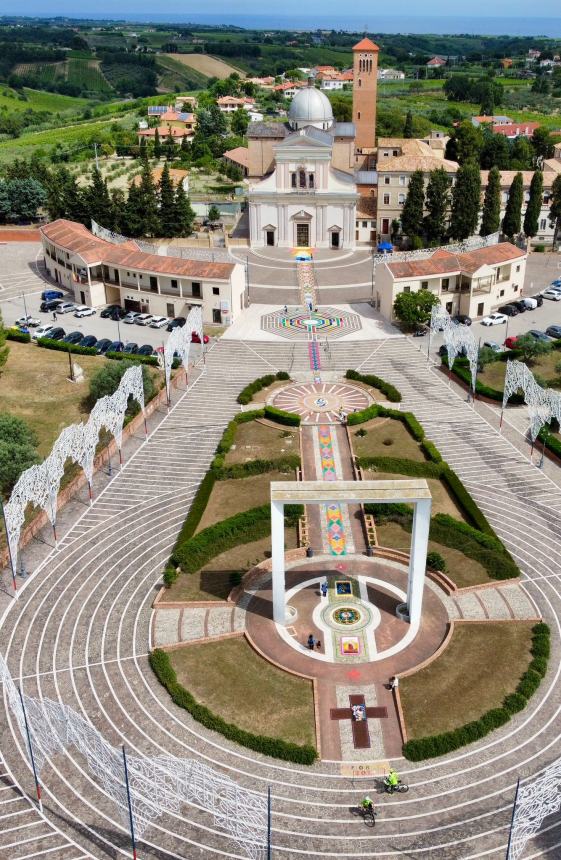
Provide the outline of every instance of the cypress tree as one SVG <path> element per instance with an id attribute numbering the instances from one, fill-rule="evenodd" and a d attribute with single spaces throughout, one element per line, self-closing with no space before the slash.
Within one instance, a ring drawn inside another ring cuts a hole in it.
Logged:
<path id="1" fill-rule="evenodd" d="M 139 151 L 139 156 L 142 161 L 148 161 L 148 149 L 146 139 L 143 135 L 140 140 Z"/>
<path id="2" fill-rule="evenodd" d="M 152 177 L 151 167 L 146 162 L 143 166 L 141 176 L 140 189 L 142 220 L 142 235 L 149 236 L 154 236 L 158 234 L 160 227 L 157 196 Z"/>
<path id="3" fill-rule="evenodd" d="M 130 183 L 129 187 L 127 200 L 121 215 L 121 229 L 124 234 L 133 238 L 137 238 L 142 236 L 144 232 L 143 207 L 141 190 L 139 185 L 133 181 Z"/>
<path id="4" fill-rule="evenodd" d="M 539 219 L 541 211 L 543 194 L 543 173 L 539 170 L 535 170 L 530 187 L 530 197 L 526 209 L 523 226 L 524 232 L 528 238 L 532 238 L 537 235 L 539 227 Z"/>
<path id="5" fill-rule="evenodd" d="M 561 175 L 558 175 L 553 182 L 552 187 L 552 191 L 550 201 L 550 213 L 549 218 L 550 222 L 554 227 L 553 245 L 556 250 L 561 232 Z"/>
<path id="6" fill-rule="evenodd" d="M 501 192 L 501 176 L 498 167 L 493 167 L 489 172 L 488 177 L 488 181 L 485 193 L 481 225 L 479 230 L 481 236 L 488 236 L 498 231 L 500 226 Z"/>
<path id="7" fill-rule="evenodd" d="M 449 197 L 449 179 L 444 168 L 438 168 L 430 172 L 426 195 L 426 206 L 428 213 L 424 222 L 426 236 L 429 242 L 441 243 L 446 232 L 446 224 L 448 215 Z"/>
<path id="8" fill-rule="evenodd" d="M 115 215 L 106 182 L 103 179 L 99 170 L 95 167 L 92 172 L 92 181 L 90 186 L 85 189 L 84 197 L 87 213 L 89 218 L 94 220 L 102 226 L 108 229 L 113 229 L 115 219 Z"/>
<path id="9" fill-rule="evenodd" d="M 174 211 L 175 209 L 175 221 L 176 235 L 181 236 L 189 236 L 193 231 L 193 225 L 195 217 L 195 213 L 191 206 L 181 183 L 179 183 L 176 189 Z"/>
<path id="10" fill-rule="evenodd" d="M 175 199 L 173 183 L 171 178 L 167 161 L 165 161 L 160 181 L 159 194 L 160 200 L 159 213 L 160 227 L 161 235 L 167 238 L 173 237 L 176 233 L 177 226 L 176 222 L 175 203 Z"/>
<path id="11" fill-rule="evenodd" d="M 502 230 L 505 235 L 511 239 L 520 233 L 521 225 L 521 211 L 523 200 L 523 178 L 520 172 L 514 177 L 509 190 L 509 195 L 505 212 L 502 224 Z"/>
<path id="12" fill-rule="evenodd" d="M 407 139 L 413 139 L 413 117 L 412 112 L 408 109 L 406 117 L 404 128 L 403 137 Z"/>
<path id="13" fill-rule="evenodd" d="M 452 238 L 462 241 L 473 235 L 476 231 L 479 217 L 481 186 L 480 170 L 478 163 L 470 160 L 463 164 L 457 172 L 456 183 L 453 189 L 450 225 L 449 233 Z"/>
<path id="14" fill-rule="evenodd" d="M 403 233 L 410 239 L 421 235 L 423 228 L 423 221 L 425 194 L 424 187 L 424 176 L 422 171 L 418 170 L 413 172 L 410 179 L 408 193 L 403 208 L 401 216 L 401 221 Z"/>
<path id="15" fill-rule="evenodd" d="M 164 144 L 165 153 L 165 157 L 168 162 L 176 157 L 176 145 L 170 128 Z"/>
<path id="16" fill-rule="evenodd" d="M 159 132 L 158 128 L 156 128 L 155 132 L 153 152 L 154 158 L 160 159 L 161 155 L 161 146 Z"/>

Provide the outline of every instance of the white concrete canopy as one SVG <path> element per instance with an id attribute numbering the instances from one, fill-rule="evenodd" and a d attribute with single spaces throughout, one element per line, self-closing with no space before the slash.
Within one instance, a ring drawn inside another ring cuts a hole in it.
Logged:
<path id="1" fill-rule="evenodd" d="M 320 504 L 333 502 L 358 503 L 402 503 L 413 504 L 414 509 L 408 578 L 407 603 L 410 624 L 414 629 L 419 627 L 421 616 L 432 499 L 426 479 L 405 479 L 397 480 L 324 482 L 320 481 L 282 482 L 271 482 L 272 587 L 273 593 L 273 618 L 276 623 L 285 625 L 285 605 L 284 504 Z"/>

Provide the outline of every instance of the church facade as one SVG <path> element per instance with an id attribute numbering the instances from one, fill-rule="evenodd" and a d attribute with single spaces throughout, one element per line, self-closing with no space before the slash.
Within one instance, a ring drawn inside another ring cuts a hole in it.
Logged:
<path id="1" fill-rule="evenodd" d="M 335 121 L 329 99 L 310 82 L 296 94 L 290 106 L 287 123 L 253 123 L 248 129 L 249 219 L 250 245 L 254 247 L 313 248 L 354 249 L 359 234 L 357 228 L 357 207 L 360 197 L 357 187 L 369 165 L 369 157 L 374 150 L 377 65 L 378 48 L 366 38 L 354 48 L 355 72 L 353 99 L 353 123 L 339 123 Z"/>

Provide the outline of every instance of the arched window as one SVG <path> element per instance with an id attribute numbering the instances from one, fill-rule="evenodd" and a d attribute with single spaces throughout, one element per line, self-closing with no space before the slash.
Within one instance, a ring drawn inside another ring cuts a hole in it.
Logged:
<path id="1" fill-rule="evenodd" d="M 359 77 L 358 82 L 358 87 L 360 88 L 362 84 L 362 81 Z"/>
<path id="2" fill-rule="evenodd" d="M 306 172 L 304 169 L 300 169 L 299 172 L 299 187 L 301 188 L 305 188 L 307 187 L 306 178 Z"/>

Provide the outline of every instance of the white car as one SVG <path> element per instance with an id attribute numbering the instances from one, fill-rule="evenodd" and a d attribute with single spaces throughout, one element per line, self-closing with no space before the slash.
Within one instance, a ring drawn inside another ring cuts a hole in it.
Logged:
<path id="1" fill-rule="evenodd" d="M 74 311 L 76 309 L 76 305 L 74 303 L 66 302 L 60 302 L 54 310 L 58 314 L 63 314 Z"/>
<path id="2" fill-rule="evenodd" d="M 169 321 L 168 318 L 161 316 L 154 316 L 149 324 L 152 328 L 162 328 L 166 327 Z"/>
<path id="3" fill-rule="evenodd" d="M 152 321 L 154 317 L 150 314 L 145 313 L 141 313 L 136 316 L 134 320 L 135 324 L 142 326 L 148 326 Z"/>
<path id="4" fill-rule="evenodd" d="M 129 311 L 123 319 L 122 322 L 126 324 L 134 324 L 136 320 L 137 317 L 140 316 L 140 312 L 136 311 Z"/>
<path id="5" fill-rule="evenodd" d="M 91 316 L 96 314 L 96 310 L 88 306 L 82 305 L 75 308 L 74 316 L 78 318 L 86 317 Z"/>
<path id="6" fill-rule="evenodd" d="M 15 321 L 15 325 L 19 327 L 36 327 L 41 325 L 41 321 L 29 315 L 21 317 Z"/>
<path id="7" fill-rule="evenodd" d="M 51 324 L 44 324 L 40 326 L 33 332 L 32 337 L 34 339 L 36 339 L 44 337 L 48 337 L 48 333 L 55 327 Z"/>
<path id="8" fill-rule="evenodd" d="M 553 289 L 545 289 L 542 294 L 544 298 L 549 299 L 555 301 L 561 301 L 561 291 Z"/>
<path id="9" fill-rule="evenodd" d="M 481 324 L 485 326 L 492 326 L 502 324 L 506 324 L 508 319 L 507 315 L 500 313 L 493 313 L 481 319 Z"/>
<path id="10" fill-rule="evenodd" d="M 520 299 L 526 307 L 526 308 L 531 309 L 535 309 L 538 307 L 538 303 L 536 299 L 532 297 L 524 297 Z"/>

